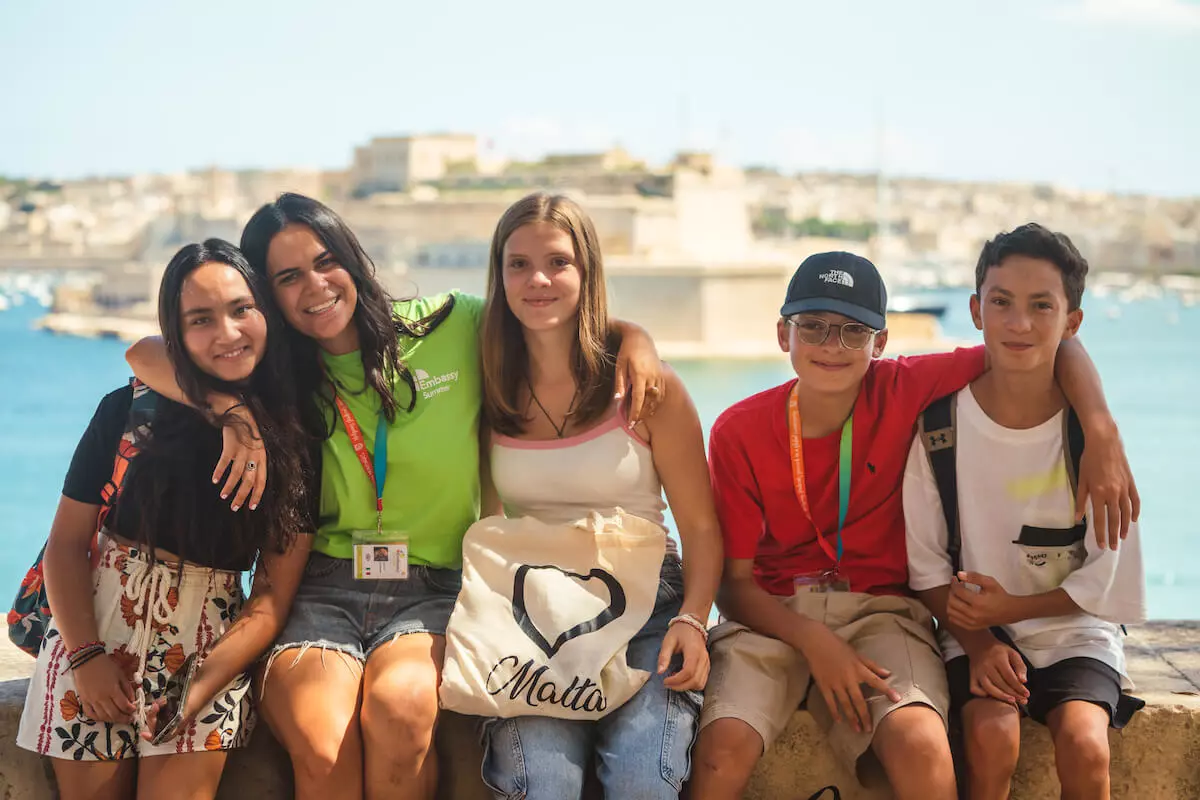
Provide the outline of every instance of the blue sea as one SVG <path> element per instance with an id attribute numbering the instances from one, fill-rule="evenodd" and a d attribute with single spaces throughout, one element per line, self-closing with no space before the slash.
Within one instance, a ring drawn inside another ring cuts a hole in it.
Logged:
<path id="1" fill-rule="evenodd" d="M 1185 308 L 1175 296 L 1122 302 L 1111 296 L 1086 298 L 1082 337 L 1103 376 L 1109 402 L 1119 422 L 1143 500 L 1142 527 L 1150 615 L 1157 619 L 1200 619 L 1200 522 L 1189 497 L 1196 488 L 1188 463 L 1200 448 L 1200 365 L 1190 333 L 1200 328 L 1200 306 Z M 73 338 L 32 330 L 32 324 L 44 310 L 28 302 L 0 313 L 0 375 L 5 376 L 0 397 L 0 521 L 0 603 L 5 603 L 48 533 L 71 454 L 101 396 L 128 379 L 121 341 Z M 706 428 L 724 408 L 741 398 L 788 379 L 791 368 L 782 355 L 776 360 L 680 362 L 674 365 L 686 381 Z M 951 306 L 942 326 L 947 337 L 973 343 L 979 338 L 971 324 L 964 290 L 936 293 Z"/>

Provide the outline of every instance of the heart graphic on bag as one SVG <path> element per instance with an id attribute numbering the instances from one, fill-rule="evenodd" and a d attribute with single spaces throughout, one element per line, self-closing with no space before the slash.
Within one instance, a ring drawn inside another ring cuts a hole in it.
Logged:
<path id="1" fill-rule="evenodd" d="M 626 610 L 626 598 L 624 590 L 614 576 L 600 568 L 595 568 L 585 575 L 568 571 L 553 565 L 521 565 L 516 571 L 513 582 L 512 603 L 513 616 L 522 631 L 533 642 L 550 658 L 554 657 L 563 645 L 575 638 L 600 630 L 621 616 Z M 585 582 L 597 580 L 608 590 L 609 598 L 608 605 L 595 616 L 572 626 L 559 633 L 552 644 L 532 616 L 527 597 L 528 579 L 532 570 L 546 570 L 573 581 Z"/>

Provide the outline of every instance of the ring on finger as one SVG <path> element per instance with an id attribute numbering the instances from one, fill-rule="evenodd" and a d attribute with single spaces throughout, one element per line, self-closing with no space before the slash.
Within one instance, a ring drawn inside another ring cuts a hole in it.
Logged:
<path id="1" fill-rule="evenodd" d="M 248 461 L 245 466 L 245 470 L 248 472 L 252 472 L 256 470 L 257 466 L 256 462 L 252 461 Z"/>
<path id="2" fill-rule="evenodd" d="M 646 388 L 645 392 L 657 395 L 661 392 L 657 385 L 651 385 Z"/>

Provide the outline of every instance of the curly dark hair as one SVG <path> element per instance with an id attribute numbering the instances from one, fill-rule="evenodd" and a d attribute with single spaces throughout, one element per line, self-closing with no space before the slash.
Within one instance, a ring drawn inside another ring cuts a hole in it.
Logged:
<path id="1" fill-rule="evenodd" d="M 984 245 L 977 263 L 975 272 L 976 294 L 980 292 L 988 270 L 1001 264 L 1012 255 L 1046 260 L 1054 264 L 1061 273 L 1069 311 L 1080 309 L 1089 266 L 1087 261 L 1065 234 L 1052 231 L 1037 223 L 1028 223 L 1008 232 L 1000 233 Z"/>

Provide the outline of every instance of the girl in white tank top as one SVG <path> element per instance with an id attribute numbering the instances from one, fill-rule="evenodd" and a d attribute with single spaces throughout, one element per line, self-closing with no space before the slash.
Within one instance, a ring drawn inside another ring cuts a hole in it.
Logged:
<path id="1" fill-rule="evenodd" d="M 483 776 L 499 797 L 568 798 L 580 796 L 586 764 L 593 760 L 607 797 L 675 798 L 690 768 L 689 752 L 699 713 L 699 696 L 709 673 L 706 624 L 720 578 L 722 547 L 697 412 L 679 378 L 668 368 L 646 391 L 645 404 L 614 402 L 616 340 L 609 327 L 604 276 L 596 231 L 581 207 L 565 197 L 534 194 L 516 203 L 503 215 L 493 239 L 482 334 L 485 416 L 492 429 L 489 462 L 496 494 L 485 484 L 484 515 L 503 509 L 508 516 L 532 516 L 549 523 L 571 522 L 595 510 L 611 515 L 616 508 L 663 526 L 664 488 L 675 519 L 685 558 L 680 576 L 680 558 L 673 545 L 664 561 L 655 613 L 628 647 L 628 662 L 654 675 L 632 700 L 596 722 L 576 722 L 537 716 L 490 722 Z"/>

